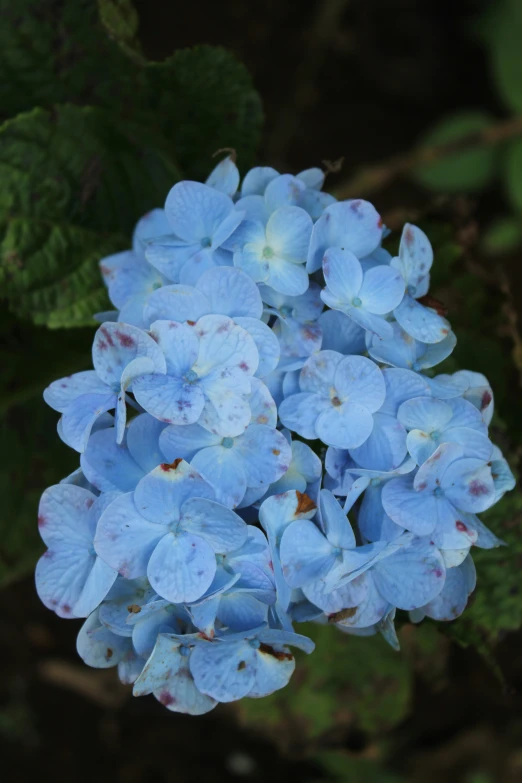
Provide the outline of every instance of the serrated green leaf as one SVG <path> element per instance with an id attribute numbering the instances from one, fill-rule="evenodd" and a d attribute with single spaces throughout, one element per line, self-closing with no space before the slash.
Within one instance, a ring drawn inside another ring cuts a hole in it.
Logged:
<path id="1" fill-rule="evenodd" d="M 50 107 L 56 103 L 71 102 L 116 107 L 123 112 L 132 106 L 142 78 L 141 70 L 133 66 L 118 44 L 110 39 L 104 26 L 100 20 L 97 0 L 83 0 L 48 2 L 37 0 L 0 0 L 0 69 L 3 78 L 0 83 L 0 117 L 4 119 L 29 110 L 36 106 Z M 103 11 L 105 20 L 109 17 L 109 26 L 115 25 L 114 9 L 124 3 L 113 0 L 111 16 L 108 0 Z M 95 73 L 96 63 L 103 64 L 101 72 Z"/>
<path id="2" fill-rule="evenodd" d="M 230 52 L 220 47 L 200 46 L 193 49 L 179 50 L 162 63 L 150 63 L 145 70 L 148 91 L 147 110 L 153 113 L 155 120 L 172 141 L 184 173 L 188 178 L 205 179 L 214 164 L 213 153 L 222 148 L 234 148 L 238 155 L 238 164 L 243 170 L 250 165 L 259 141 L 262 118 L 261 102 L 246 68 Z"/>
<path id="3" fill-rule="evenodd" d="M 93 312 L 109 307 L 98 267 L 99 259 L 129 245 L 131 232 L 137 219 L 152 207 L 160 205 L 178 177 L 177 169 L 149 132 L 128 124 L 120 125 L 103 110 L 65 105 L 51 112 L 38 109 L 7 122 L 0 130 L 0 243 L 0 282 L 13 310 L 23 316 L 32 317 L 35 323 L 53 326 L 83 325 L 92 321 Z"/>
<path id="4" fill-rule="evenodd" d="M 414 176 L 423 185 L 433 190 L 458 192 L 479 190 L 486 185 L 496 172 L 498 152 L 495 147 L 482 145 L 469 150 L 452 153 L 432 163 L 423 165 L 416 170 Z M 421 140 L 420 147 L 428 147 L 442 145 L 462 139 L 491 125 L 493 120 L 481 112 L 464 112 L 449 117 L 441 122 Z"/>

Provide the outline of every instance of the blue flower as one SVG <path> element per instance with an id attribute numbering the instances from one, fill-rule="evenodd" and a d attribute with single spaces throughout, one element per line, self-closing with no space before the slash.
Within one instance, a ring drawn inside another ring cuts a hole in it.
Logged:
<path id="1" fill-rule="evenodd" d="M 243 220 L 243 212 L 236 210 L 230 197 L 224 193 L 198 182 L 184 181 L 176 184 L 168 194 L 165 205 L 165 212 L 169 223 L 171 234 L 153 239 L 147 245 L 145 254 L 148 261 L 171 282 L 191 285 L 195 284 L 203 272 L 212 267 L 232 262 L 221 248 Z"/>
<path id="2" fill-rule="evenodd" d="M 160 420 L 169 423 L 186 425 L 198 422 L 208 431 L 227 437 L 233 437 L 244 432 L 251 418 L 251 412 L 246 398 L 251 390 L 250 378 L 256 371 L 258 364 L 258 351 L 252 338 L 246 331 L 225 316 L 208 315 L 201 318 L 193 326 L 172 321 L 158 320 L 152 326 L 150 332 L 166 360 L 166 371 L 141 376 L 136 379 L 133 386 L 134 395 L 145 410 Z"/>
<path id="3" fill-rule="evenodd" d="M 351 251 L 331 247 L 324 255 L 322 265 L 327 287 L 321 294 L 323 301 L 334 310 L 340 310 L 354 320 L 358 325 L 383 339 L 389 339 L 393 336 L 392 326 L 382 317 L 399 305 L 404 295 L 404 282 L 400 274 L 389 266 L 376 266 L 364 273 L 360 262 Z"/>
<path id="4" fill-rule="evenodd" d="M 478 535 L 472 519 L 463 520 L 463 514 L 476 514 L 489 508 L 495 501 L 495 489 L 490 465 L 482 460 L 464 457 L 464 450 L 459 444 L 450 442 L 440 445 L 415 474 L 393 479 L 386 484 L 382 493 L 382 500 L 385 511 L 395 523 L 421 536 L 429 535 L 440 549 L 456 549 L 463 548 L 476 541 Z"/>
<path id="5" fill-rule="evenodd" d="M 234 251 L 233 265 L 242 269 L 256 282 L 265 284 L 280 293 L 292 296 L 298 296 L 306 291 L 309 284 L 308 275 L 305 268 L 306 257 L 312 228 L 312 220 L 304 210 L 298 207 L 284 206 L 272 213 L 265 226 L 261 221 L 246 220 L 230 239 L 227 246 Z"/>
<path id="6" fill-rule="evenodd" d="M 145 248 L 148 240 L 168 233 L 169 227 L 164 210 L 154 209 L 139 220 L 134 230 L 132 250 L 123 252 L 104 258 L 100 261 L 100 267 L 111 301 L 119 311 L 117 320 L 140 327 L 145 328 L 143 317 L 143 309 L 151 293 L 168 282 L 167 278 L 146 261 Z"/>
<path id="7" fill-rule="evenodd" d="M 350 252 L 360 259 L 369 256 L 379 247 L 383 233 L 383 226 L 381 218 L 373 206 L 368 202 L 357 199 L 336 203 L 327 207 L 321 217 L 317 220 L 312 233 L 308 254 L 307 271 L 311 274 L 321 268 L 325 252 L 331 248 L 343 249 Z"/>
<path id="8" fill-rule="evenodd" d="M 98 557 L 92 545 L 98 520 L 115 495 L 109 492 L 98 498 L 87 490 L 69 484 L 60 484 L 48 488 L 42 496 L 39 507 L 38 524 L 41 537 L 48 548 L 38 562 L 36 570 L 36 585 L 39 596 L 43 603 L 62 617 L 87 617 L 106 596 L 117 577 L 117 572 Z"/>
<path id="9" fill-rule="evenodd" d="M 400 271 L 406 285 L 406 293 L 402 301 L 394 310 L 394 315 L 397 321 L 406 332 L 417 340 L 430 344 L 438 343 L 445 339 L 449 333 L 450 327 L 449 323 L 431 307 L 427 307 L 417 300 L 425 296 L 429 286 L 429 273 L 433 260 L 433 254 L 431 246 L 427 237 L 419 228 L 406 223 L 403 231 L 399 251 L 399 256 L 391 260 L 391 266 Z"/>
<path id="10" fill-rule="evenodd" d="M 199 691 L 220 702 L 232 702 L 247 696 L 254 697 L 266 696 L 283 687 L 287 684 L 295 668 L 295 659 L 288 648 L 290 644 L 310 653 L 314 650 L 314 643 L 306 637 L 286 631 L 269 629 L 265 626 L 251 631 L 226 634 L 211 641 L 199 640 L 195 645 L 191 655 L 189 665 L 195 684 Z"/>
<path id="11" fill-rule="evenodd" d="M 236 205 L 237 209 L 244 210 L 247 219 L 258 221 L 265 224 L 272 213 L 281 207 L 290 206 L 296 206 L 305 210 L 313 220 L 317 220 L 328 206 L 336 202 L 334 197 L 321 191 L 325 176 L 324 172 L 316 168 L 306 170 L 295 176 L 288 174 L 281 175 L 272 168 L 256 168 L 248 172 L 243 183 L 241 196 Z"/>
<path id="12" fill-rule="evenodd" d="M 456 346 L 456 338 L 453 332 L 449 332 L 442 340 L 435 344 L 427 344 L 416 340 L 397 323 L 391 323 L 392 335 L 382 339 L 376 334 L 369 335 L 368 344 L 368 352 L 373 359 L 379 362 L 393 366 L 413 370 L 417 372 L 434 367 L 448 357 Z"/>
<path id="13" fill-rule="evenodd" d="M 48 405 L 62 414 L 59 432 L 64 441 L 79 452 L 83 452 L 86 448 L 90 433 L 97 419 L 108 410 L 116 409 L 116 429 L 118 443 L 123 439 L 126 419 L 126 391 L 133 391 L 133 381 L 147 373 L 161 373 L 166 371 L 165 359 L 159 347 L 149 335 L 138 328 L 121 323 L 105 323 L 96 332 L 92 352 L 95 371 L 80 372 L 52 383 L 44 392 L 44 398 Z"/>
<path id="14" fill-rule="evenodd" d="M 232 551 L 242 545 L 247 536 L 246 525 L 236 514 L 213 500 L 214 494 L 211 488 L 192 467 L 182 460 L 177 460 L 171 465 L 164 463 L 143 478 L 138 484 L 135 491 L 116 497 L 101 516 L 95 539 L 95 549 L 102 559 L 127 578 L 132 579 L 147 575 L 151 585 L 160 596 L 174 603 L 182 603 L 196 600 L 202 596 L 213 581 L 217 567 L 216 555 Z"/>
<path id="15" fill-rule="evenodd" d="M 461 444 L 464 457 L 473 457 L 486 461 L 490 459 L 493 446 L 487 436 L 487 427 L 479 411 L 472 404 L 461 398 L 450 399 L 445 402 L 428 397 L 422 396 L 403 402 L 397 414 L 399 420 L 408 431 L 406 443 L 409 452 L 419 465 L 425 462 L 435 451 L 440 444 L 451 442 Z"/>
<path id="16" fill-rule="evenodd" d="M 82 471 L 88 481 L 100 492 L 128 492 L 134 490 L 139 480 L 165 460 L 165 455 L 160 451 L 159 444 L 160 435 L 167 425 L 144 412 L 135 417 L 127 427 L 123 441 L 118 445 L 114 426 L 100 429 L 91 434 L 86 450 L 81 456 Z"/>
<path id="17" fill-rule="evenodd" d="M 476 573 L 474 563 L 469 553 L 460 565 L 447 570 L 445 583 L 441 592 L 425 605 L 410 612 L 410 617 L 413 622 L 419 622 L 426 616 L 439 621 L 452 621 L 462 614 L 468 602 L 469 597 L 476 587 Z"/>
<path id="18" fill-rule="evenodd" d="M 282 402 L 279 413 L 283 424 L 307 439 L 320 438 L 324 443 L 341 448 L 354 448 L 363 444 L 371 434 L 373 426 L 372 413 L 379 410 L 384 401 L 386 392 L 384 378 L 378 367 L 367 358 L 356 356 L 345 357 L 334 351 L 320 351 L 306 362 L 300 376 L 301 392 L 289 397 Z"/>
<path id="19" fill-rule="evenodd" d="M 216 166 L 208 177 L 205 184 L 210 187 L 232 198 L 236 193 L 238 189 L 240 180 L 240 175 L 235 162 L 235 154 L 231 154 L 225 158 Z"/>
<path id="20" fill-rule="evenodd" d="M 164 286 L 149 298 L 145 311 L 145 319 L 148 325 L 158 320 L 173 320 L 181 322 L 195 322 L 204 315 L 224 315 L 231 318 L 251 335 L 258 349 L 259 363 L 256 372 L 257 377 L 263 377 L 275 369 L 279 360 L 280 350 L 277 338 L 270 328 L 260 320 L 263 310 L 260 293 L 255 283 L 241 270 L 228 267 L 214 267 L 203 274 L 195 286 L 178 285 Z"/>
<path id="21" fill-rule="evenodd" d="M 196 686 L 189 667 L 189 663 L 192 651 L 191 643 L 196 641 L 197 635 L 176 636 L 163 633 L 158 636 L 155 647 L 142 672 L 134 684 L 133 695 L 138 696 L 153 693 L 157 700 L 171 711 L 194 715 L 200 715 L 208 712 L 216 706 L 216 700 L 200 692 Z"/>
<path id="22" fill-rule="evenodd" d="M 95 610 L 89 616 L 81 628 L 77 638 L 77 652 L 85 663 L 94 668 L 111 668 L 117 666 L 120 679 L 125 684 L 132 684 L 143 669 L 144 661 L 135 653 L 130 637 L 117 635 L 99 620 L 99 611 Z"/>

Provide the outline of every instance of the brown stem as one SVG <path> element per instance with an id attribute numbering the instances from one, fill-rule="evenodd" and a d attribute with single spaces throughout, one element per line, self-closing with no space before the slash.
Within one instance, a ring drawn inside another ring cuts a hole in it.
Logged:
<path id="1" fill-rule="evenodd" d="M 355 173 L 353 177 L 340 185 L 333 194 L 339 199 L 343 199 L 364 196 L 383 188 L 396 178 L 410 173 L 421 165 L 431 163 L 463 150 L 467 151 L 479 146 L 491 146 L 518 136 L 522 135 L 522 116 L 518 116 L 500 122 L 483 130 L 471 133 L 457 140 L 438 145 L 422 147 L 407 153 L 394 157 L 380 164 L 366 167 Z"/>

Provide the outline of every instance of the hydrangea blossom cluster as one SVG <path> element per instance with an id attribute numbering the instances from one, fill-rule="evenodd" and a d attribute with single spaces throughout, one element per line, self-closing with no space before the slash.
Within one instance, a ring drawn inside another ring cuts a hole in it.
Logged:
<path id="1" fill-rule="evenodd" d="M 116 311 L 102 314 L 92 349 L 93 369 L 53 382 L 44 392 L 45 401 L 61 415 L 57 429 L 62 440 L 79 453 L 80 469 L 42 494 L 38 525 L 47 549 L 36 567 L 37 588 L 43 603 L 63 618 L 86 618 L 78 638 L 78 653 L 91 667 L 117 667 L 122 682 L 133 683 L 135 695 L 152 694 L 171 711 L 204 714 L 220 702 L 262 697 L 286 685 L 296 665 L 291 648 L 312 652 L 313 642 L 294 629 L 302 621 L 334 624 L 346 634 L 381 634 L 396 648 L 395 610 L 409 611 L 411 619 L 452 620 L 462 613 L 476 582 L 471 547 L 491 548 L 502 544 L 477 517 L 515 485 L 509 467 L 487 434 L 493 411 L 493 393 L 485 376 L 464 370 L 447 376 L 432 370 L 454 350 L 456 338 L 428 291 L 433 252 L 425 233 L 413 225 L 405 225 L 396 257 L 381 246 L 387 232 L 373 205 L 360 199 L 340 202 L 321 190 L 325 174 L 314 168 L 294 176 L 266 168 L 252 168 L 242 181 L 230 156 L 216 167 L 205 184 L 181 181 L 169 193 L 164 207 L 146 214 L 135 227 L 132 249 L 101 260 L 101 270 Z"/>

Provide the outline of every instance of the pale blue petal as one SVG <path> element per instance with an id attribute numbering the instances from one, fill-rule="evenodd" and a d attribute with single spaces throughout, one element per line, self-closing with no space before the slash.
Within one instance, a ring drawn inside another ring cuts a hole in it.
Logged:
<path id="1" fill-rule="evenodd" d="M 41 601 L 48 608 L 56 612 L 60 617 L 69 618 L 76 616 L 74 610 L 96 559 L 91 557 L 87 549 L 74 547 L 65 543 L 56 545 L 44 553 L 39 560 L 36 567 L 35 576 L 36 590 Z"/>
<path id="2" fill-rule="evenodd" d="M 378 335 L 372 333 L 368 347 L 368 351 L 371 357 L 379 362 L 400 368 L 411 369 L 417 361 L 417 344 L 413 337 L 407 334 L 398 324 L 394 323 L 390 325 L 393 333 L 390 338 L 381 339 Z"/>
<path id="3" fill-rule="evenodd" d="M 403 403 L 398 410 L 397 417 L 406 429 L 411 430 L 420 430 L 428 434 L 435 431 L 445 429 L 452 418 L 453 412 L 449 404 L 439 400 L 424 396 L 408 400 Z"/>
<path id="4" fill-rule="evenodd" d="M 358 295 L 362 303 L 362 307 L 374 314 L 383 315 L 395 309 L 400 303 L 404 295 L 404 281 L 400 273 L 388 266 L 378 266 L 366 272 Z"/>
<path id="5" fill-rule="evenodd" d="M 422 466 L 417 473 L 414 480 L 414 486 L 416 490 L 424 490 L 433 491 L 441 484 L 442 478 L 448 466 L 463 455 L 463 448 L 457 444 L 451 443 L 445 443 L 438 447 L 436 451 Z"/>
<path id="6" fill-rule="evenodd" d="M 268 263 L 268 275 L 259 281 L 265 283 L 279 292 L 291 296 L 296 296 L 303 293 L 307 290 L 309 283 L 309 279 L 305 269 L 302 265 L 278 256 L 274 256 Z"/>
<path id="7" fill-rule="evenodd" d="M 290 205 L 296 205 L 300 200 L 305 191 L 306 187 L 305 183 L 301 180 L 289 174 L 283 174 L 275 178 L 268 183 L 265 190 L 265 202 L 270 213 Z"/>
<path id="8" fill-rule="evenodd" d="M 109 565 L 127 579 L 133 579 L 145 575 L 149 559 L 156 546 L 167 531 L 166 527 L 149 522 L 140 514 L 135 505 L 132 492 L 115 499 L 102 515 L 98 524 L 94 545 L 97 554 Z"/>
<path id="9" fill-rule="evenodd" d="M 223 385 L 209 383 L 205 388 L 205 405 L 198 422 L 207 430 L 222 437 L 236 437 L 245 431 L 251 420 L 251 412 L 247 399 Z M 241 389 L 241 385 L 248 377 L 241 373 L 242 377 L 238 377 L 238 371 L 232 371 L 230 381 L 237 380 L 237 386 Z"/>
<path id="10" fill-rule="evenodd" d="M 159 446 L 159 439 L 161 434 L 165 428 L 165 424 L 159 421 L 148 414 L 144 413 L 135 417 L 130 423 L 127 430 L 127 446 L 132 457 L 140 467 L 144 473 L 149 472 L 158 466 L 164 460 L 164 456 Z"/>
<path id="11" fill-rule="evenodd" d="M 433 262 L 433 251 L 430 243 L 425 233 L 416 226 L 406 223 L 403 229 L 399 250 L 399 257 L 392 259 L 391 265 L 399 269 L 413 296 L 421 296 L 427 292 L 416 291 L 428 274 Z"/>
<path id="12" fill-rule="evenodd" d="M 239 186 L 240 177 L 238 169 L 231 155 L 229 155 L 217 164 L 208 177 L 205 184 L 231 197 L 235 194 Z"/>
<path id="13" fill-rule="evenodd" d="M 407 453 L 406 440 L 406 431 L 400 422 L 394 417 L 377 411 L 373 416 L 374 422 L 372 431 L 367 440 L 359 447 L 350 449 L 350 455 L 361 467 L 375 470 L 390 471 L 394 470 L 401 465 Z"/>
<path id="14" fill-rule="evenodd" d="M 249 698 L 261 698 L 271 694 L 287 685 L 295 669 L 295 659 L 290 655 L 284 657 L 267 649 L 260 648 L 256 653 L 256 666 L 255 679 L 252 688 L 248 694 Z"/>
<path id="15" fill-rule="evenodd" d="M 250 277 L 240 270 L 232 267 L 216 267 L 204 273 L 197 283 L 197 289 L 204 294 L 210 305 L 209 312 L 222 314 L 234 318 L 238 317 L 261 318 L 263 306 L 258 288 L 253 282 Z"/>
<path id="16" fill-rule="evenodd" d="M 442 481 L 442 487 L 449 500 L 454 503 L 457 508 L 474 513 L 484 511 L 492 505 L 496 499 L 495 489 L 490 466 L 479 459 L 466 458 L 457 460 L 450 465 L 445 472 Z"/>
<path id="17" fill-rule="evenodd" d="M 438 549 L 426 539 L 415 539 L 410 545 L 400 549 L 389 557 L 381 560 L 374 566 L 373 573 L 375 584 L 380 593 L 394 606 L 401 609 L 410 610 L 420 607 L 427 603 L 440 593 L 444 585 L 446 570 L 442 557 Z"/>
<path id="18" fill-rule="evenodd" d="M 191 461 L 192 465 L 209 484 L 213 487 L 217 501 L 230 508 L 236 508 L 243 499 L 247 486 L 247 480 L 241 457 L 236 447 L 226 448 L 220 445 L 215 445 L 198 451 Z"/>
<path id="19" fill-rule="evenodd" d="M 95 495 L 85 489 L 69 484 L 60 484 L 47 488 L 41 498 L 38 511 L 38 527 L 41 538 L 48 547 L 53 547 L 67 542 L 71 547 L 83 549 L 90 546 L 92 539 L 92 532 L 90 526 L 89 513 L 96 499 Z"/>
<path id="20" fill-rule="evenodd" d="M 95 371 L 90 370 L 73 374 L 73 375 L 55 381 L 43 391 L 43 396 L 45 401 L 50 407 L 59 412 L 63 413 L 68 407 L 72 403 L 80 396 L 87 394 L 93 394 L 106 395 L 108 390 L 107 386 L 98 376 Z"/>
<path id="21" fill-rule="evenodd" d="M 133 390 L 136 399 L 145 410 L 159 420 L 171 424 L 183 425 L 195 423 L 200 417 L 205 405 L 205 398 L 200 387 L 169 375 L 154 375 L 150 374 L 138 378 L 134 381 Z"/>
<path id="22" fill-rule="evenodd" d="M 247 631 L 260 625 L 266 621 L 267 617 L 267 606 L 252 595 L 246 592 L 232 592 L 221 597 L 217 616 L 222 625 L 234 631 Z"/>
<path id="23" fill-rule="evenodd" d="M 81 465 L 86 478 L 101 492 L 108 492 L 116 490 L 123 492 L 128 492 L 133 490 L 138 482 L 143 476 L 144 472 L 140 466 L 136 464 L 126 445 L 117 445 L 115 430 L 111 427 L 91 434 L 86 450 L 81 457 Z"/>
<path id="24" fill-rule="evenodd" d="M 280 546 L 280 553 L 283 576 L 290 587 L 297 588 L 325 576 L 335 564 L 337 560 L 334 547 L 324 536 L 312 522 L 307 520 L 293 522 L 283 533 Z"/>
<path id="25" fill-rule="evenodd" d="M 274 255 L 297 264 L 305 263 L 313 224 L 309 215 L 303 210 L 298 207 L 287 206 L 276 210 L 270 217 L 266 227 L 266 235 L 267 245 L 273 250 Z M 297 295 L 292 292 L 287 292 L 291 295 Z"/>
<path id="26" fill-rule="evenodd" d="M 138 483 L 134 495 L 134 499 L 136 506 L 146 519 L 159 524 L 168 524 L 179 520 L 183 504 L 191 498 L 214 498 L 214 492 L 207 482 L 202 478 L 192 466 L 182 459 L 176 459 L 173 463 L 169 464 L 164 463 L 148 474 Z"/>
<path id="27" fill-rule="evenodd" d="M 220 437 L 209 432 L 198 424 L 190 424 L 192 425 L 179 426 L 173 425 L 165 428 L 160 436 L 160 449 L 169 463 L 179 458 L 190 462 L 197 452 L 203 449 L 220 444 L 222 439 Z"/>
<path id="28" fill-rule="evenodd" d="M 196 321 L 202 316 L 211 311 L 211 306 L 206 296 L 196 288 L 185 285 L 171 285 L 160 288 L 149 297 L 144 312 L 144 316 L 148 323 L 152 323 L 158 320 L 169 320 L 182 322 L 189 321 Z"/>
<path id="29" fill-rule="evenodd" d="M 224 553 L 233 551 L 241 547 L 246 540 L 248 532 L 247 527 L 241 518 L 234 512 L 218 503 L 205 498 L 193 497 L 185 502 L 182 509 L 180 527 L 192 535 L 202 537 L 216 553 Z"/>
<path id="30" fill-rule="evenodd" d="M 201 250 L 201 245 L 199 241 L 188 244 L 184 241 L 174 236 L 161 236 L 151 240 L 147 244 L 145 250 L 145 254 L 147 261 L 161 273 L 163 274 L 168 281 L 179 284 L 181 271 L 186 263 L 192 258 Z"/>
<path id="31" fill-rule="evenodd" d="M 469 555 L 459 567 L 449 569 L 446 574 L 446 580 L 442 591 L 422 608 L 424 614 L 437 621 L 452 621 L 462 614 L 467 605 L 468 599 L 475 586 L 475 567 Z"/>
<path id="32" fill-rule="evenodd" d="M 190 326 L 176 321 L 158 320 L 151 325 L 150 333 L 165 356 L 166 362 L 166 370 L 169 374 L 179 377 L 183 375 L 193 366 L 197 359 L 199 350 L 199 342 L 196 334 Z"/>
<path id="33" fill-rule="evenodd" d="M 251 412 L 251 423 L 261 424 L 265 424 L 274 428 L 277 423 L 277 409 L 273 398 L 264 382 L 254 377 L 251 380 L 251 393 L 248 399 Z"/>
<path id="34" fill-rule="evenodd" d="M 108 322 L 102 325 L 95 334 L 92 351 L 94 367 L 99 377 L 108 385 L 119 384 L 125 369 L 132 361 L 139 357 L 147 357 L 152 361 L 154 369 L 158 372 L 165 372 L 165 361 L 160 348 L 152 338 L 142 330 L 128 324 Z"/>
<path id="35" fill-rule="evenodd" d="M 226 316 L 216 315 L 206 315 L 199 320 L 194 328 L 195 333 L 199 338 L 199 353 L 194 369 L 200 376 L 206 375 L 215 369 L 230 368 L 237 368 L 248 375 L 254 375 L 258 365 L 258 352 L 252 337 L 243 329 Z"/>
<path id="36" fill-rule="evenodd" d="M 438 343 L 448 336 L 450 330 L 450 326 L 447 320 L 430 308 L 424 306 L 407 294 L 406 294 L 400 305 L 394 311 L 394 315 L 397 321 L 406 332 L 419 341 L 426 343 Z"/>
<path id="37" fill-rule="evenodd" d="M 199 691 L 208 695 L 220 702 L 228 702 L 235 701 L 244 697 L 251 691 L 255 681 L 256 661 L 256 652 L 245 639 L 236 641 L 220 641 L 203 643 L 195 647 L 190 658 L 190 668 L 196 685 Z"/>
<path id="38" fill-rule="evenodd" d="M 243 180 L 241 191 L 241 196 L 256 195 L 263 195 L 269 183 L 280 175 L 274 168 L 268 167 L 254 167 L 248 171 Z"/>
<path id="39" fill-rule="evenodd" d="M 95 668 L 110 668 L 119 664 L 129 652 L 131 645 L 129 638 L 118 636 L 100 624 L 97 610 L 87 618 L 80 631 L 77 638 L 77 652 L 86 664 Z"/>
<path id="40" fill-rule="evenodd" d="M 348 250 L 332 247 L 326 251 L 322 260 L 322 267 L 329 294 L 336 299 L 340 305 L 351 305 L 352 299 L 358 296 L 363 282 L 363 272 L 359 261 L 355 255 Z M 330 305 L 335 306 L 335 303 Z"/>
<path id="41" fill-rule="evenodd" d="M 317 438 L 316 425 L 319 416 L 327 410 L 331 406 L 328 400 L 317 395 L 304 392 L 292 396 L 284 400 L 281 404 L 279 410 L 279 415 L 282 423 L 291 430 L 296 432 L 303 437 L 312 440 Z"/>
<path id="42" fill-rule="evenodd" d="M 317 435 L 325 444 L 339 448 L 356 448 L 366 441 L 373 429 L 373 417 L 366 407 L 360 404 L 348 402 L 337 407 L 331 405 L 318 416 L 315 425 L 315 431 Z M 289 426 L 287 421 L 282 418 L 283 423 Z M 289 398 L 290 401 L 296 398 Z M 299 397 L 303 395 L 295 395 Z"/>
<path id="43" fill-rule="evenodd" d="M 312 235 L 308 257 L 307 270 L 310 274 L 321 267 L 323 255 L 328 248 L 334 247 L 343 248 L 350 251 L 359 258 L 363 258 L 373 252 L 380 243 L 382 236 L 382 221 L 375 209 L 369 202 L 358 200 L 351 200 L 336 203 L 328 207 L 315 225 Z"/>
<path id="44" fill-rule="evenodd" d="M 170 227 L 164 209 L 156 208 L 144 214 L 136 224 L 133 234 L 133 248 L 136 253 L 143 252 L 144 247 L 150 239 L 170 232 Z"/>
<path id="45" fill-rule="evenodd" d="M 356 546 L 355 537 L 349 521 L 340 504 L 328 490 L 322 490 L 320 493 L 320 511 L 322 527 L 329 542 L 335 547 L 340 547 L 344 549 L 350 549 Z"/>
<path id="46" fill-rule="evenodd" d="M 429 397 L 431 393 L 430 388 L 425 378 L 414 372 L 406 369 L 396 368 L 384 368 L 382 371 L 386 386 L 386 397 L 382 407 L 379 409 L 379 413 L 387 414 L 393 416 L 397 416 L 398 408 L 407 400 L 419 397 Z"/>
<path id="47" fill-rule="evenodd" d="M 336 376 L 336 372 L 341 362 L 345 357 L 340 353 L 328 350 L 319 352 L 310 357 L 306 362 L 301 372 L 300 379 L 300 385 L 303 392 L 315 392 L 329 399 L 331 387 L 335 386 L 334 380 Z"/>
<path id="48" fill-rule="evenodd" d="M 389 481 L 384 487 L 382 494 L 382 501 L 385 511 L 395 523 L 420 536 L 429 535 L 439 524 L 455 522 L 456 518 L 454 506 L 444 497 L 435 497 L 432 492 L 415 491 L 410 475 Z"/>
<path id="49" fill-rule="evenodd" d="M 243 435 L 238 438 L 233 450 L 237 450 L 241 458 L 246 477 L 248 487 L 265 487 L 281 478 L 288 468 L 292 458 L 292 450 L 287 440 L 280 432 L 265 425 L 251 424 Z"/>
<path id="50" fill-rule="evenodd" d="M 113 585 L 118 575 L 117 571 L 109 566 L 98 557 L 93 560 L 91 569 L 86 578 L 80 594 L 73 608 L 74 616 L 81 617 L 86 617 L 99 606 Z"/>
<path id="51" fill-rule="evenodd" d="M 247 317 L 235 317 L 235 323 L 242 328 L 250 335 L 254 342 L 258 352 L 259 361 L 256 373 L 257 377 L 262 378 L 275 370 L 278 364 L 280 355 L 280 347 L 276 336 L 272 330 L 267 325 L 257 318 Z"/>
<path id="52" fill-rule="evenodd" d="M 325 180 L 325 172 L 321 169 L 317 167 L 313 167 L 302 171 L 295 176 L 302 181 L 303 181 L 307 188 L 310 188 L 316 190 L 321 190 Z"/>
<path id="53" fill-rule="evenodd" d="M 376 624 L 384 617 L 389 607 L 389 602 L 380 594 L 375 585 L 372 573 L 362 575 L 367 583 L 367 591 L 361 603 L 357 605 L 355 612 L 351 612 L 336 621 L 336 625 L 342 629 L 355 628 L 367 628 Z"/>
<path id="54" fill-rule="evenodd" d="M 333 310 L 329 310 L 321 314 L 318 321 L 322 331 L 322 349 L 335 351 L 345 355 L 350 354 L 360 354 L 364 353 L 366 349 L 365 342 L 365 331 L 343 312 Z"/>
<path id="55" fill-rule="evenodd" d="M 187 243 L 201 242 L 206 239 L 212 240 L 214 233 L 233 209 L 233 203 L 228 196 L 200 183 L 189 181 L 182 181 L 173 186 L 167 197 L 165 205 L 165 211 L 170 224 L 175 234 Z"/>
<path id="56" fill-rule="evenodd" d="M 81 453 L 86 449 L 91 431 L 96 421 L 101 415 L 115 407 L 117 403 L 116 395 L 108 390 L 104 395 L 98 394 L 84 394 L 77 398 L 64 412 L 61 419 L 60 437 L 72 448 Z"/>
<path id="57" fill-rule="evenodd" d="M 202 596 L 211 584 L 216 570 L 216 560 L 214 552 L 208 543 L 198 536 L 183 532 L 175 536 L 171 534 L 164 536 L 155 549 L 151 556 L 147 570 L 147 574 L 151 585 L 159 595 L 174 603 L 184 603 L 196 600 Z"/>

